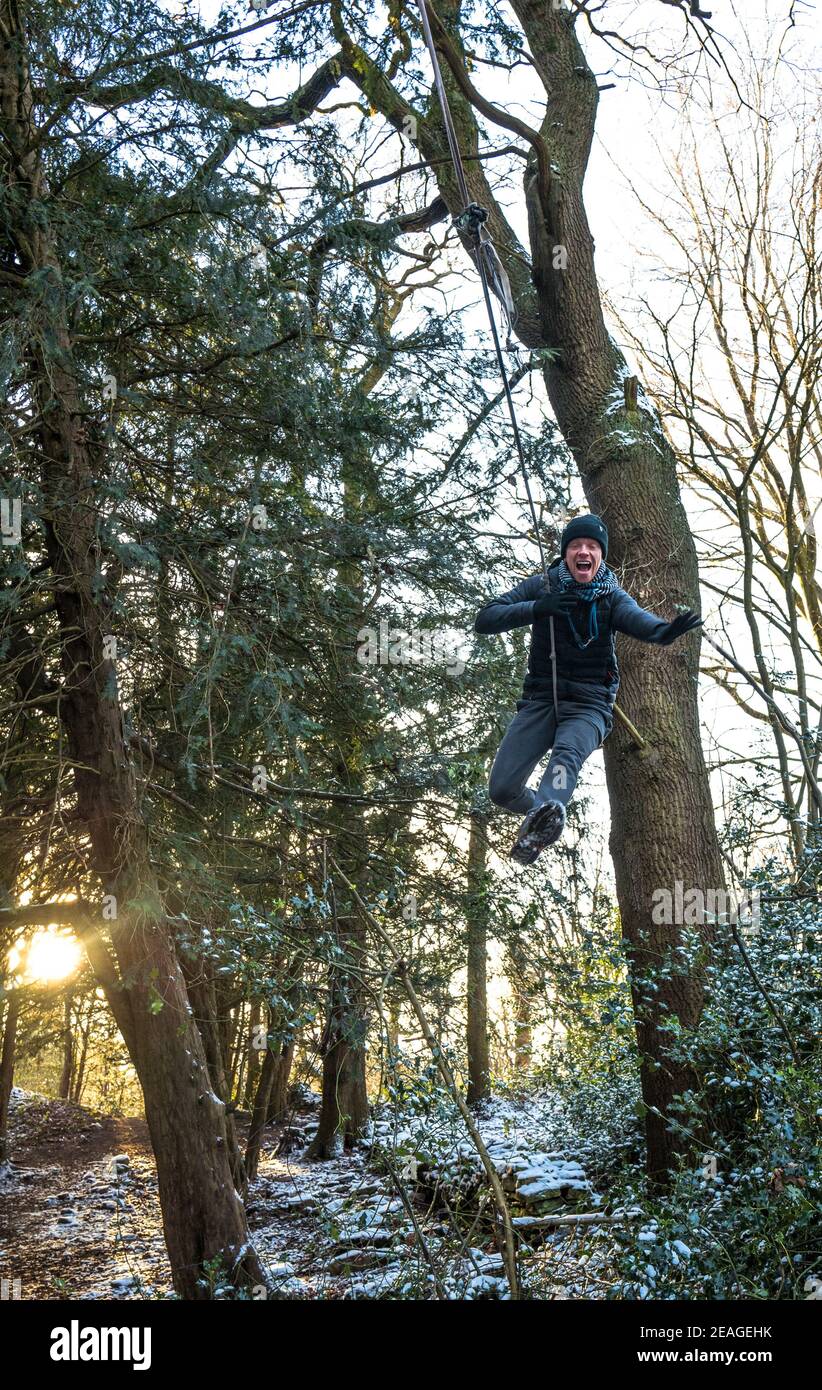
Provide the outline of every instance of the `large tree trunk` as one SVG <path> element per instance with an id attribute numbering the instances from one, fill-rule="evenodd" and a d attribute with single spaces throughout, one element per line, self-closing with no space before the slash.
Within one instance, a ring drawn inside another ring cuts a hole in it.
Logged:
<path id="1" fill-rule="evenodd" d="M 16 933 L 2 931 L 0 935 L 0 1169 L 10 1161 L 8 1133 L 9 1101 L 13 1084 L 17 1030 L 21 1000 L 19 991 L 11 990 L 5 995 L 2 990 L 8 983 L 6 965 L 7 955 L 13 944 Z M 23 790 L 19 767 L 13 764 L 9 773 L 4 775 L 6 785 L 0 806 L 0 906 L 5 908 L 12 903 L 21 857 L 21 839 L 17 821 L 5 821 L 4 814 L 8 808 L 15 805 L 17 794 Z M 25 720 L 20 718 L 21 730 L 25 730 Z"/>
<path id="2" fill-rule="evenodd" d="M 114 980 L 103 935 L 93 926 L 84 937 L 92 966 L 103 984 L 141 1084 L 157 1169 L 165 1234 L 176 1290 L 186 1298 L 208 1297 L 208 1286 L 201 1283 L 204 1263 L 220 1259 L 230 1280 L 262 1283 L 262 1273 L 249 1244 L 244 1213 L 231 1170 L 224 1103 L 215 1092 L 200 1034 L 195 1023 L 149 856 L 117 699 L 112 695 L 115 677 L 112 662 L 104 656 L 101 616 L 92 595 L 95 544 L 87 457 L 73 436 L 77 412 L 72 381 L 58 367 L 52 367 L 52 386 L 39 388 L 44 466 L 43 486 L 52 520 L 47 523 L 48 554 L 58 588 L 56 601 L 63 642 L 64 697 L 61 709 L 75 772 L 76 799 L 89 833 L 91 862 L 117 915 L 109 929 L 117 970 Z"/>
<path id="3" fill-rule="evenodd" d="M 556 418 L 577 462 L 590 507 L 607 521 L 610 535 L 609 558 L 640 605 L 670 616 L 675 603 L 700 609 L 696 551 L 679 493 L 675 457 L 663 434 L 657 413 L 644 398 L 636 410 L 625 388 L 628 365 L 605 330 L 582 189 L 597 105 L 597 89 L 568 15 L 546 5 L 514 0 L 514 7 L 528 34 L 549 97 L 543 131 L 562 131 L 550 148 L 557 173 L 542 190 L 535 161 L 529 165 L 526 183 L 534 283 L 538 294 L 545 342 L 558 350 L 559 358 L 545 369 L 546 384 Z M 724 876 L 700 734 L 698 699 L 699 637 L 695 634 L 669 650 L 620 639 L 622 678 L 619 701 L 645 741 L 642 750 L 619 722 L 603 749 L 612 814 L 611 847 L 623 932 L 629 955 L 645 1109 L 649 1172 L 659 1180 L 674 1165 L 680 1143 L 669 1126 L 676 1098 L 698 1081 L 690 1070 L 671 1057 L 666 1030 L 670 1018 L 687 1032 L 697 1025 L 703 1004 L 703 976 L 677 958 L 680 928 L 652 923 L 654 892 L 683 880 L 685 887 L 722 888 Z M 567 251 L 567 269 L 555 268 L 558 245 Z"/>
<path id="4" fill-rule="evenodd" d="M 487 995 L 487 967 L 488 881 L 486 865 L 488 851 L 487 814 L 474 810 L 470 822 L 466 908 L 467 949 L 466 1021 L 467 1033 L 468 1080 L 467 1099 L 471 1104 L 490 1096 L 490 1074 Z"/>
<path id="5" fill-rule="evenodd" d="M 24 842 L 22 832 L 22 814 L 28 808 L 26 766 L 13 758 L 2 764 L 3 791 L 0 800 L 0 908 L 8 910 L 13 907 L 18 876 L 24 855 Z M 8 1122 L 10 1096 L 13 1085 L 17 1032 L 22 999 L 20 992 L 12 990 L 3 999 L 2 989 L 7 983 L 6 959 L 18 933 L 0 929 L 0 1167 L 10 1161 Z M 9 736 L 9 745 L 17 740 L 24 746 L 30 735 L 25 701 L 44 688 L 46 680 L 40 655 L 33 655 L 22 663 L 16 675 L 15 696 L 21 707 L 13 715 Z M 5 639 L 11 649 L 25 641 L 13 630 Z"/>
<path id="6" fill-rule="evenodd" d="M 0 56 L 7 226 L 22 275 L 38 275 L 45 289 L 38 299 L 38 313 L 25 322 L 30 332 L 26 353 L 42 481 L 44 527 L 61 641 L 63 684 L 60 713 L 73 766 L 77 804 L 88 834 L 88 862 L 108 897 L 110 950 L 101 924 L 90 923 L 83 936 L 91 963 L 106 993 L 140 1080 L 157 1169 L 165 1235 L 176 1291 L 187 1299 L 210 1296 L 203 1269 L 206 1261 L 236 1283 L 263 1283 L 262 1271 L 251 1247 L 242 1203 L 234 1188 L 226 1139 L 225 1107 L 214 1092 L 152 865 L 123 727 L 114 660 L 104 637 L 112 630 L 100 600 L 100 553 L 94 480 L 105 472 L 105 457 L 82 405 L 74 368 L 63 279 L 48 218 L 48 198 L 40 157 L 43 143 L 34 125 L 23 27 L 13 0 L 3 0 Z"/>
<path id="7" fill-rule="evenodd" d="M 51 363 L 50 381 L 42 361 L 36 387 L 40 412 L 44 494 L 50 517 L 46 524 L 48 556 L 57 585 L 56 604 L 63 641 L 64 696 L 61 711 L 74 764 L 77 802 L 90 836 L 91 863 L 116 910 L 110 933 L 120 981 L 129 981 L 113 1008 L 141 1083 L 157 1167 L 165 1232 L 176 1288 L 186 1298 L 208 1295 L 199 1282 L 204 1262 L 220 1257 L 230 1278 L 262 1283 L 262 1274 L 249 1245 L 245 1218 L 231 1172 L 224 1102 L 216 1095 L 173 944 L 173 933 L 158 893 L 123 732 L 112 661 L 104 653 L 102 616 L 93 596 L 96 545 L 88 452 L 77 436 L 79 408 L 73 380 L 61 366 Z M 105 945 L 99 937 L 89 958 L 96 971 Z M 118 996 L 107 980 L 110 1004 Z M 69 352 L 66 332 L 60 344 Z"/>
<path id="8" fill-rule="evenodd" d="M 575 33 L 575 12 L 549 0 L 511 0 L 545 90 L 545 114 L 539 132 L 512 125 L 512 114 L 483 101 L 471 83 L 459 37 L 460 0 L 440 0 L 432 6 L 435 35 L 461 150 L 468 156 L 479 149 L 478 127 L 472 106 L 530 143 L 532 153 L 524 176 L 532 266 L 476 161 L 465 165 L 470 197 L 491 211 L 488 225 L 510 279 L 517 310 L 516 333 L 526 346 L 552 348 L 558 356 L 544 368 L 548 393 L 557 422 L 575 458 L 590 507 L 604 517 L 611 536 L 609 559 L 638 601 L 670 617 L 674 603 L 700 607 L 696 552 L 679 494 L 674 455 L 663 435 L 658 415 L 641 394 L 637 410 L 625 406 L 627 364 L 606 330 L 582 191 L 598 103 L 597 83 Z M 641 752 L 619 724 L 604 747 L 612 817 L 611 845 L 623 931 L 630 957 L 645 1106 L 649 1172 L 662 1181 L 688 1143 L 668 1127 L 675 1097 L 693 1085 L 695 1077 L 670 1057 L 665 1022 L 672 1015 L 686 1033 L 697 1025 L 703 1001 L 702 972 L 676 962 L 680 928 L 652 924 L 653 892 L 682 880 L 686 887 L 722 889 L 724 877 L 699 729 L 697 684 L 699 637 L 693 634 L 675 650 L 659 650 L 625 640 L 620 651 L 623 679 L 620 704 L 645 739 Z M 434 94 L 425 115 L 415 111 L 337 20 L 342 70 L 399 131 L 414 129 L 421 154 L 430 163 L 449 213 L 457 215 L 462 207 Z M 647 990 L 648 974 L 663 965 L 663 978 L 657 989 Z"/>

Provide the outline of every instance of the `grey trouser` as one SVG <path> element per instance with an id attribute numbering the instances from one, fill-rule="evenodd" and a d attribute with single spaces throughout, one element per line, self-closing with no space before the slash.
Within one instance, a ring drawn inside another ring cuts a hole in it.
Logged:
<path id="1" fill-rule="evenodd" d="M 514 813 L 525 815 L 534 805 L 553 799 L 567 805 L 574 790 L 582 764 L 601 744 L 611 729 L 612 717 L 609 708 L 570 699 L 560 699 L 558 728 L 551 699 L 532 698 L 518 701 L 516 714 L 511 721 L 500 745 L 490 774 L 489 793 L 494 803 Z M 536 792 L 526 785 L 531 774 L 550 747 L 552 754 Z"/>

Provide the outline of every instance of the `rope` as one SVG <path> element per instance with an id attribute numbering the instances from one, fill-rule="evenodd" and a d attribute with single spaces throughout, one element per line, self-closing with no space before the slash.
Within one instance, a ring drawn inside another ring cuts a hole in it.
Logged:
<path id="1" fill-rule="evenodd" d="M 493 278 L 499 283 L 495 262 L 496 254 L 491 237 L 485 226 L 488 216 L 488 210 L 471 201 L 470 194 L 431 29 L 426 0 L 418 0 L 425 40 L 431 61 L 449 149 L 464 210 L 453 220 L 456 228 L 472 238 L 474 255 L 481 281 L 484 300 L 490 324 L 496 356 L 502 379 L 517 452 L 532 518 L 543 572 L 548 571 L 518 423 L 490 296 L 486 266 L 487 255 Z"/>
<path id="2" fill-rule="evenodd" d="M 486 262 L 511 322 L 511 315 L 507 308 L 509 298 L 500 280 L 496 265 L 501 264 L 486 226 L 488 210 L 472 202 L 431 29 L 426 0 L 417 0 L 426 44 L 431 62 L 448 145 L 464 210 L 453 221 L 456 228 L 471 237 L 493 339 L 495 352 L 503 383 L 515 443 L 530 510 L 543 573 L 547 574 L 547 566 L 517 418 L 490 296 Z M 558 718 L 557 682 L 554 619 L 550 616 L 550 653 L 555 714 Z M 615 705 L 614 710 L 639 748 L 643 749 L 647 744 L 626 715 Z"/>

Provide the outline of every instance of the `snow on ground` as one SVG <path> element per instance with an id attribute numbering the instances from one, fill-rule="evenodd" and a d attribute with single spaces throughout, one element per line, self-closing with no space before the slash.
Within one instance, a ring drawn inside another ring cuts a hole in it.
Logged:
<path id="1" fill-rule="evenodd" d="M 303 1157 L 313 1127 L 309 1122 L 290 1155 L 266 1155 L 249 1208 L 256 1249 L 280 1268 L 281 1296 L 315 1298 L 507 1298 L 502 1259 L 490 1228 L 487 1183 L 479 1156 L 456 1111 L 399 1119 L 385 1108 L 375 1121 L 372 1150 L 364 1146 L 345 1156 L 316 1165 Z M 519 1100 L 496 1099 L 479 1110 L 477 1124 L 503 1182 L 522 1239 L 528 1280 L 539 1298 L 600 1297 L 604 1282 L 593 1261 L 581 1252 L 581 1241 L 590 1242 L 589 1233 L 571 1229 L 529 1231 L 519 1225 L 530 1214 L 595 1211 L 601 1203 L 573 1152 L 545 1146 L 547 1113 L 542 1096 Z M 483 1220 L 475 1220 L 478 1207 L 483 1206 Z M 454 1211 L 462 1207 L 457 1225 Z"/>
<path id="2" fill-rule="evenodd" d="M 267 1269 L 276 1299 L 468 1299 L 509 1297 L 502 1261 L 494 1239 L 487 1181 L 457 1112 L 396 1120 L 385 1106 L 378 1110 L 372 1142 L 323 1163 L 306 1159 L 306 1150 L 317 1124 L 317 1095 L 307 1095 L 287 1125 L 268 1129 L 258 1178 L 251 1186 L 247 1211 L 254 1245 Z M 21 1277 L 21 1298 L 154 1299 L 170 1296 L 170 1274 L 163 1243 L 155 1171 L 143 1123 L 91 1115 L 80 1107 L 18 1094 L 12 1119 L 13 1167 L 3 1182 L 0 1221 L 0 1277 Z M 592 1243 L 588 1230 L 519 1228 L 527 1215 L 595 1210 L 601 1199 L 592 1189 L 576 1151 L 556 1143 L 559 1117 L 538 1093 L 520 1101 L 500 1097 L 480 1108 L 476 1119 L 503 1183 L 519 1230 L 526 1293 L 541 1299 L 602 1297 L 606 1282 L 598 1262 L 584 1251 Z"/>

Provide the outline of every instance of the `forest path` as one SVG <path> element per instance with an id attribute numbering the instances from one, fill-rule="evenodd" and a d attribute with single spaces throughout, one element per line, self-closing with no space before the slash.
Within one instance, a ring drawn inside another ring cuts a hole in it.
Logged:
<path id="1" fill-rule="evenodd" d="M 21 1299 L 108 1299 L 163 1298 L 172 1286 L 163 1238 L 155 1167 L 145 1119 L 105 1116 L 69 1102 L 14 1093 L 10 1126 L 12 1169 L 0 1183 L 0 1278 L 18 1281 Z M 275 1156 L 284 1132 L 280 1125 L 267 1129 L 258 1180 L 253 1186 L 247 1209 L 256 1245 L 271 1270 L 280 1296 L 341 1298 L 351 1280 L 335 1272 L 334 1252 L 348 1233 L 344 1225 L 337 1230 L 333 1214 L 340 1206 L 362 1205 L 366 1227 L 380 1240 L 374 1227 L 391 1202 L 385 1197 L 380 1211 L 381 1181 L 370 1176 L 359 1153 L 317 1165 L 293 1155 L 294 1143 L 302 1151 L 314 1127 L 315 1116 L 292 1116 L 284 1147 L 293 1153 Z M 349 1269 L 367 1263 L 360 1249 L 351 1251 Z"/>
<path id="2" fill-rule="evenodd" d="M 169 1272 L 163 1240 L 153 1158 L 144 1119 L 98 1115 L 72 1103 L 16 1094 L 10 1125 L 13 1167 L 0 1186 L 0 1275 L 19 1283 L 21 1299 L 133 1298 L 141 1286 L 149 1297 L 161 1296 L 169 1286 Z"/>

